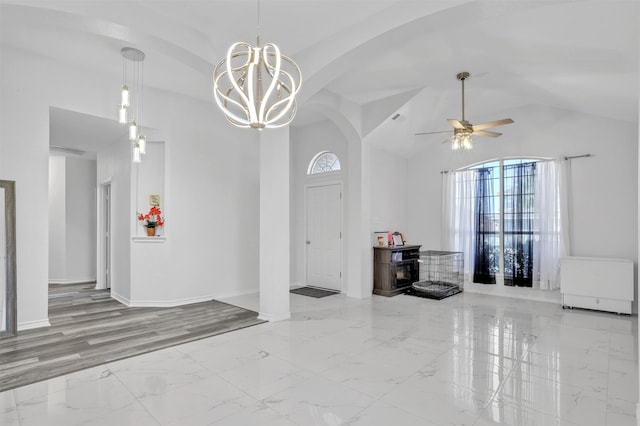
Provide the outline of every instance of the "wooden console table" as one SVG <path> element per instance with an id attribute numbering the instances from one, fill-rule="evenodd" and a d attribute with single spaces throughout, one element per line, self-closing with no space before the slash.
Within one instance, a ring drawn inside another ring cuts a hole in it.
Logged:
<path id="1" fill-rule="evenodd" d="M 419 274 L 418 261 L 420 254 L 420 245 L 404 245 L 406 246 L 388 247 L 374 247 L 374 283 L 373 294 L 385 296 L 394 296 L 401 293 L 413 283 L 419 280 Z"/>

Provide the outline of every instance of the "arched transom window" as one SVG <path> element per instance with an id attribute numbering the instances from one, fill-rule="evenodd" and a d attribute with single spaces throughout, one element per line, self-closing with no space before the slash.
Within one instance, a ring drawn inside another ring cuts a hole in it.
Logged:
<path id="1" fill-rule="evenodd" d="M 315 155 L 311 161 L 309 165 L 307 174 L 309 175 L 316 174 L 341 171 L 340 161 L 335 153 L 327 151 L 322 151 Z"/>

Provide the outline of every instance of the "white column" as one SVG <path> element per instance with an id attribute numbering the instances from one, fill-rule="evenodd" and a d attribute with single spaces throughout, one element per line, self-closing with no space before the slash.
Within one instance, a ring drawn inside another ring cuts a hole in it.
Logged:
<path id="1" fill-rule="evenodd" d="M 371 186 L 370 182 L 371 166 L 371 146 L 362 140 L 357 143 L 353 141 L 349 141 L 348 150 L 349 167 L 348 172 L 348 183 L 347 248 L 348 252 L 346 269 L 347 273 L 347 296 L 357 298 L 368 298 L 372 296 L 373 280 L 373 270 L 371 231 Z"/>
<path id="2" fill-rule="evenodd" d="M 268 129 L 260 132 L 260 249 L 259 270 L 260 310 L 258 318 L 271 321 L 278 321 L 290 318 L 290 266 L 290 164 L 289 127 L 275 129 Z"/>

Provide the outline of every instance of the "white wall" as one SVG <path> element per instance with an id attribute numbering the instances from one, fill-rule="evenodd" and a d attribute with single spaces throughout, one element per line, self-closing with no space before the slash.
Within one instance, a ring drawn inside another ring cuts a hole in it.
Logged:
<path id="1" fill-rule="evenodd" d="M 508 113 L 516 123 L 504 127 L 502 136 L 497 139 L 475 138 L 473 151 L 452 151 L 448 145 L 435 145 L 409 160 L 409 223 L 410 235 L 430 249 L 440 249 L 440 198 L 441 170 L 452 170 L 482 161 L 502 157 L 560 157 L 590 153 L 593 157 L 571 160 L 572 200 L 573 214 L 569 225 L 573 233 L 572 255 L 579 256 L 627 258 L 637 262 L 638 256 L 637 234 L 638 228 L 638 181 L 629 177 L 638 175 L 638 124 L 624 122 L 559 110 L 551 110 L 540 107 L 524 107 Z"/>
<path id="2" fill-rule="evenodd" d="M 257 134 L 229 126 L 213 102 L 202 102 L 145 88 L 144 125 L 162 130 L 162 140 L 166 141 L 166 183 L 165 206 L 170 214 L 167 218 L 171 233 L 166 242 L 155 246 L 136 244 L 131 253 L 131 265 L 138 268 L 125 277 L 127 249 L 116 244 L 114 251 L 122 259 L 122 270 L 113 276 L 112 288 L 123 286 L 122 296 L 142 303 L 152 301 L 167 303 L 215 296 L 219 297 L 258 290 L 258 151 Z M 18 322 L 21 329 L 47 324 L 48 234 L 31 225 L 40 216 L 48 196 L 49 107 L 53 106 L 101 117 L 115 117 L 121 78 L 83 72 L 81 68 L 67 66 L 56 61 L 3 46 L 0 52 L 3 59 L 0 67 L 2 83 L 0 137 L 3 155 L 0 159 L 0 178 L 17 181 Z M 130 189 L 124 189 L 114 180 L 114 190 L 126 194 L 128 201 L 120 200 L 114 212 L 114 237 L 131 241 L 131 230 L 136 220 Z M 122 142 L 123 156 L 111 154 L 111 172 L 99 165 L 101 176 L 129 174 L 129 147 Z M 105 61 L 122 61 L 117 47 Z M 129 279 L 132 287 L 141 290 L 126 295 Z M 203 92 L 210 92 L 211 86 L 202 87 Z"/>
<path id="3" fill-rule="evenodd" d="M 131 258 L 130 235 L 132 224 L 130 219 L 131 203 L 131 158 L 130 143 L 127 139 L 115 142 L 97 154 L 97 188 L 101 193 L 105 184 L 111 184 L 111 278 L 110 282 L 112 296 L 121 301 L 128 302 L 131 298 L 131 279 L 130 272 Z M 98 223 L 97 248 L 97 288 L 105 288 L 103 271 L 105 267 L 102 261 L 104 257 L 104 249 L 101 223 Z M 102 212 L 104 207 L 102 197 L 99 197 L 98 211 Z M 99 222 L 103 220 L 99 213 Z"/>
<path id="4" fill-rule="evenodd" d="M 259 154 L 258 133 L 234 127 L 228 123 L 213 102 L 202 102 L 178 96 L 145 92 L 145 116 L 151 116 L 160 136 L 151 139 L 165 141 L 165 189 L 163 209 L 166 214 L 166 242 L 157 244 L 135 241 L 131 241 L 131 305 L 172 305 L 226 297 L 258 290 L 259 224 Z M 136 208 L 132 206 L 129 217 L 134 220 Z"/>
<path id="5" fill-rule="evenodd" d="M 96 161 L 52 154 L 49 161 L 49 213 L 48 217 L 49 233 L 49 283 L 66 283 L 95 281 L 96 276 L 96 233 L 95 228 L 96 220 L 95 201 L 96 181 Z"/>
<path id="6" fill-rule="evenodd" d="M 291 281 L 293 285 L 302 285 L 306 284 L 305 269 L 305 237 L 306 233 L 305 224 L 305 186 L 329 182 L 343 182 L 343 200 L 346 200 L 348 167 L 349 163 L 347 141 L 339 129 L 331 121 L 323 121 L 299 128 L 292 128 L 290 133 L 291 147 L 291 259 Z M 307 176 L 307 170 L 310 162 L 316 154 L 322 151 L 330 151 L 336 153 L 341 163 L 342 172 L 338 173 L 333 173 L 323 176 Z M 346 244 L 343 250 L 343 259 L 346 255 Z M 346 211 L 346 203 L 343 202 L 343 211 Z M 346 226 L 345 220 L 343 220 L 343 231 Z"/>
<path id="7" fill-rule="evenodd" d="M 66 187 L 66 180 L 65 176 L 66 170 L 66 157 L 59 155 L 52 155 L 49 159 L 49 212 L 48 216 L 49 236 L 49 269 L 48 276 L 50 282 L 63 281 L 66 279 Z"/>
<path id="8" fill-rule="evenodd" d="M 383 150 L 372 148 L 371 189 L 371 234 L 373 239 L 373 233 L 379 231 L 385 231 L 392 232 L 397 231 L 402 232 L 408 243 L 414 243 L 414 239 L 408 232 L 408 213 L 407 209 L 408 203 L 408 160 L 404 158 Z M 371 245 L 375 245 L 374 240 Z"/>
<path id="9" fill-rule="evenodd" d="M 66 273 L 64 279 L 68 282 L 88 282 L 96 280 L 96 161 L 71 157 L 67 157 L 65 178 L 66 194 L 65 198 L 66 208 Z"/>
<path id="10" fill-rule="evenodd" d="M 37 219 L 46 222 L 47 213 L 42 212 L 48 198 L 49 120 L 49 106 L 60 86 L 51 83 L 47 75 L 50 63 L 10 49 L 1 45 L 0 80 L 2 86 L 0 136 L 3 154 L 0 158 L 0 174 L 3 179 L 16 181 L 17 295 L 17 313 L 19 329 L 48 325 L 47 308 L 48 254 L 48 233 L 32 225 Z M 82 81 L 76 81 L 77 90 L 84 89 Z"/>

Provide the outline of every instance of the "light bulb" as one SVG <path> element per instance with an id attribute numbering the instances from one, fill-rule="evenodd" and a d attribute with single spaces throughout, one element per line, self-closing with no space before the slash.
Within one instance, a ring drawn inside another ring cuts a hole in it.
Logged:
<path id="1" fill-rule="evenodd" d="M 472 148 L 471 139 L 469 135 L 465 135 L 463 139 L 463 145 L 464 149 L 468 150 Z"/>
<path id="2" fill-rule="evenodd" d="M 133 121 L 130 123 L 129 130 L 129 139 L 132 140 L 136 140 L 137 138 L 137 125 L 135 121 Z"/>
<path id="3" fill-rule="evenodd" d="M 452 150 L 457 150 L 461 147 L 460 140 L 460 136 L 459 134 L 455 134 L 453 137 L 452 142 Z"/>
<path id="4" fill-rule="evenodd" d="M 129 90 L 127 85 L 123 85 L 121 95 L 121 103 L 123 107 L 127 107 L 130 106 L 130 95 Z"/>
<path id="5" fill-rule="evenodd" d="M 124 124 L 126 123 L 126 108 L 124 105 L 120 105 L 119 112 L 119 123 Z"/>
<path id="6" fill-rule="evenodd" d="M 146 154 L 146 139 L 145 135 L 141 134 L 138 139 L 138 145 L 140 154 Z"/>
<path id="7" fill-rule="evenodd" d="M 133 162 L 136 163 L 140 163 L 141 161 L 141 155 L 140 148 L 137 143 L 135 145 L 134 143 L 133 154 Z"/>

